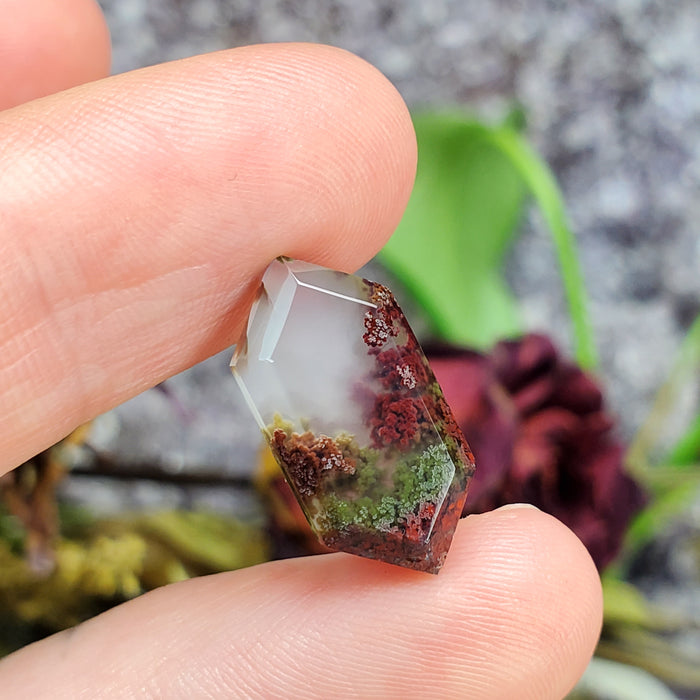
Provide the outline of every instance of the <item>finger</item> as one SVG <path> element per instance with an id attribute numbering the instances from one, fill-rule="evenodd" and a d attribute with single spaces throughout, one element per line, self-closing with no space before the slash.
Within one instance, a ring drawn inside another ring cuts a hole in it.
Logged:
<path id="1" fill-rule="evenodd" d="M 76 628 L 22 650 L 0 665 L 0 680 L 9 697 L 130 697 L 138 691 L 141 697 L 297 697 L 312 698 L 365 697 L 398 698 L 415 697 L 419 689 L 436 698 L 537 698 L 562 698 L 581 674 L 592 653 L 601 624 L 601 590 L 596 571 L 585 549 L 570 531 L 554 519 L 530 508 L 472 516 L 461 523 L 446 565 L 437 578 L 342 554 L 276 562 L 247 570 L 200 579 L 157 590 Z"/>
<path id="2" fill-rule="evenodd" d="M 406 107 L 392 86 L 372 67 L 345 51 L 313 45 L 263 45 L 203 56 L 93 83 L 0 114 L 0 141 L 4 146 L 0 185 L 0 404 L 0 459 L 6 468 L 19 463 L 91 417 L 234 342 L 241 329 L 261 273 L 272 258 L 283 253 L 341 269 L 355 269 L 372 256 L 396 227 L 409 194 L 415 169 L 415 139 Z"/>
<path id="3" fill-rule="evenodd" d="M 0 82 L 0 110 L 77 85 L 109 75 L 111 55 L 109 33 L 103 16 L 95 0 L 0 0 L 0 62 L 2 78 Z"/>

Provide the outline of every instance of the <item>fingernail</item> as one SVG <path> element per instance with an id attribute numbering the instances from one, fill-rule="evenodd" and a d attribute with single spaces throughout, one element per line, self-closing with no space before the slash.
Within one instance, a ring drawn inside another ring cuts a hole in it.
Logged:
<path id="1" fill-rule="evenodd" d="M 511 503 L 502 506 L 495 510 L 502 511 L 507 510 L 530 509 L 534 510 L 539 511 L 540 509 L 533 505 L 529 503 Z"/>

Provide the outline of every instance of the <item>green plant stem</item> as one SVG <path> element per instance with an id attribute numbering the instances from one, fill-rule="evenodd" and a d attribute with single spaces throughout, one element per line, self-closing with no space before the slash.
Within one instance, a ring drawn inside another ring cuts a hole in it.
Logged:
<path id="1" fill-rule="evenodd" d="M 687 432 L 682 436 L 670 453 L 667 461 L 672 465 L 681 466 L 691 466 L 697 461 L 700 456 L 700 413 L 695 418 Z"/>
<path id="2" fill-rule="evenodd" d="M 626 454 L 625 461 L 630 472 L 648 486 L 651 472 L 656 468 L 652 463 L 658 458 L 660 437 L 664 435 L 675 416 L 674 411 L 679 397 L 687 387 L 689 381 L 695 381 L 700 367 L 700 314 L 691 326 L 680 348 L 668 378 L 657 392 L 653 405 L 643 425 L 638 429 Z M 700 448 L 700 415 L 692 421 L 690 427 L 678 440 L 661 464 L 669 466 L 685 466 L 696 462 Z"/>
<path id="3" fill-rule="evenodd" d="M 575 239 L 567 221 L 562 195 L 552 174 L 536 153 L 522 136 L 510 128 L 490 130 L 491 139 L 509 158 L 529 187 L 539 206 L 552 235 L 560 266 L 566 296 L 573 325 L 575 352 L 578 363 L 585 369 L 593 369 L 597 366 L 598 358 L 591 327 L 588 309 L 588 299 L 576 250 Z"/>

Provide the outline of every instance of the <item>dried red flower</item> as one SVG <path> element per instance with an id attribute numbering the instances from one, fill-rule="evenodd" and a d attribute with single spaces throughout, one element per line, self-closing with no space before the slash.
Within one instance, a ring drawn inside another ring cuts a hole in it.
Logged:
<path id="1" fill-rule="evenodd" d="M 641 488 L 625 472 L 622 464 L 623 446 L 614 435 L 612 418 L 605 411 L 602 393 L 595 380 L 573 363 L 561 357 L 549 339 L 541 335 L 530 334 L 519 340 L 499 343 L 488 356 L 469 351 L 441 348 L 427 351 L 431 365 L 458 422 L 473 449 L 478 467 L 470 488 L 465 513 L 483 512 L 509 502 L 529 502 L 562 520 L 579 536 L 601 570 L 617 554 L 630 519 L 645 501 Z"/>

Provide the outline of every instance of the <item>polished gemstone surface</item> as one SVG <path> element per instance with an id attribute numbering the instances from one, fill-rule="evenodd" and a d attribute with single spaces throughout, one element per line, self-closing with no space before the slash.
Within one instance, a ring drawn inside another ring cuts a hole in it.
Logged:
<path id="1" fill-rule="evenodd" d="M 316 534 L 330 548 L 436 574 L 443 564 L 466 497 L 467 486 L 474 469 L 473 458 L 410 327 L 390 291 L 383 285 L 300 261 L 277 259 L 267 269 L 258 298 L 251 311 L 245 340 L 238 345 L 231 363 L 233 373 L 251 410 Z"/>

